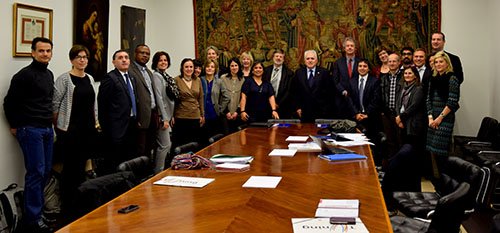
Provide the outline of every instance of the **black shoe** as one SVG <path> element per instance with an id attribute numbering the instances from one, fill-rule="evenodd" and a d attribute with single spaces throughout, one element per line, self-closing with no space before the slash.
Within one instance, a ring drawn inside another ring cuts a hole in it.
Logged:
<path id="1" fill-rule="evenodd" d="M 49 215 L 42 215 L 43 222 L 46 224 L 50 224 L 48 225 L 56 223 L 56 218 L 53 217 Z"/>
<path id="2" fill-rule="evenodd" d="M 35 224 L 29 225 L 26 232 L 35 233 L 52 233 L 53 231 L 53 229 L 48 226 L 42 221 L 39 222 Z"/>

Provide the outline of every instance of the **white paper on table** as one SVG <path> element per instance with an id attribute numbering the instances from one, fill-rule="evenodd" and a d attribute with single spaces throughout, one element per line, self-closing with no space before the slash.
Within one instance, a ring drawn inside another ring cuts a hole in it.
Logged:
<path id="1" fill-rule="evenodd" d="M 297 151 L 296 149 L 275 149 L 268 155 L 271 156 L 280 156 L 293 157 Z"/>
<path id="2" fill-rule="evenodd" d="M 229 169 L 240 170 L 249 168 L 250 166 L 249 164 L 245 164 L 231 163 L 224 163 L 216 165 L 216 169 Z"/>
<path id="3" fill-rule="evenodd" d="M 315 217 L 358 217 L 359 215 L 359 210 L 358 208 L 354 209 L 347 209 L 327 208 L 317 208 L 315 215 Z"/>
<path id="4" fill-rule="evenodd" d="M 288 146 L 289 149 L 296 149 L 298 153 L 299 152 L 321 152 L 321 147 L 317 144 L 313 142 L 308 142 L 310 143 L 290 143 Z"/>
<path id="5" fill-rule="evenodd" d="M 354 209 L 358 209 L 359 207 L 359 200 L 355 199 L 320 199 L 318 206 L 318 207 L 323 208 L 338 208 L 343 209 L 341 208 Z"/>
<path id="6" fill-rule="evenodd" d="M 336 135 L 342 136 L 349 139 L 356 141 L 363 140 L 368 140 L 368 139 L 364 134 L 360 133 L 339 133 Z"/>
<path id="7" fill-rule="evenodd" d="M 308 140 L 309 136 L 289 136 L 286 140 L 286 141 L 295 142 L 306 142 Z"/>
<path id="8" fill-rule="evenodd" d="M 342 233 L 346 232 L 353 233 L 367 233 L 369 232 L 363 223 L 360 218 L 356 218 L 356 224 L 352 225 L 338 224 L 332 224 L 329 222 L 329 218 L 291 218 L 294 233 L 307 233 L 311 232 L 320 233 Z"/>
<path id="9" fill-rule="evenodd" d="M 374 145 L 374 144 L 368 141 L 363 140 L 361 141 L 337 141 L 332 139 L 328 139 L 328 142 L 331 142 L 332 145 L 338 146 L 349 147 L 353 146 L 370 145 Z M 331 143 L 326 143 L 329 144 Z"/>
<path id="10" fill-rule="evenodd" d="M 158 181 L 154 182 L 154 184 L 159 185 L 176 186 L 185 187 L 192 187 L 201 188 L 205 186 L 215 180 L 214 178 L 204 178 L 192 177 L 172 176 L 167 176 Z"/>
<path id="11" fill-rule="evenodd" d="M 242 187 L 253 188 L 276 188 L 280 181 L 281 181 L 282 177 L 270 176 L 251 176 L 243 185 Z"/>

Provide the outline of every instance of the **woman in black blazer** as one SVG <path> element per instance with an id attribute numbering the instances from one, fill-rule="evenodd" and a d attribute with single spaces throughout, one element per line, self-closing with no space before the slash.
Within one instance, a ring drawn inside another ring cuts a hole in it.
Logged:
<path id="1" fill-rule="evenodd" d="M 414 148 L 423 151 L 425 146 L 427 125 L 428 121 L 426 117 L 426 113 L 425 96 L 423 84 L 420 81 L 418 70 L 414 67 L 409 67 L 404 70 L 403 77 L 401 84 L 403 88 L 402 89 L 398 99 L 396 101 L 396 109 L 397 113 L 396 122 L 399 127 L 402 131 L 404 144 L 412 144 Z"/>

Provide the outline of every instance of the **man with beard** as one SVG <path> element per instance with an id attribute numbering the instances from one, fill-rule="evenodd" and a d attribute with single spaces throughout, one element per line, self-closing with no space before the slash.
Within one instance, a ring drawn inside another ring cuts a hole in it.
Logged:
<path id="1" fill-rule="evenodd" d="M 276 103 L 279 116 L 284 119 L 291 118 L 292 112 L 292 85 L 294 76 L 294 72 L 289 69 L 284 63 L 285 55 L 284 51 L 280 49 L 276 49 L 273 54 L 273 60 L 274 64 L 265 68 L 264 71 L 264 78 L 270 81 L 275 91 Z"/>
<path id="2" fill-rule="evenodd" d="M 412 65 L 413 65 L 413 57 L 414 49 L 410 47 L 405 47 L 401 49 L 401 61 L 402 61 L 401 65 L 402 65 L 400 69 L 403 70 Z"/>

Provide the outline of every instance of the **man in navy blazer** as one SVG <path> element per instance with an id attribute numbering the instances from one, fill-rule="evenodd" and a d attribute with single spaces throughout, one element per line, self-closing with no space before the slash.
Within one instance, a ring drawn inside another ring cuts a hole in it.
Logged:
<path id="1" fill-rule="evenodd" d="M 443 51 L 449 56 L 451 64 L 453 68 L 453 71 L 458 80 L 459 84 L 463 83 L 464 78 L 462 66 L 461 62 L 459 57 L 446 51 L 444 51 L 445 37 L 444 33 L 440 32 L 435 32 L 432 34 L 431 41 L 432 51 L 435 52 Z"/>
<path id="2" fill-rule="evenodd" d="M 99 120 L 101 126 L 107 142 L 109 158 L 106 159 L 107 172 L 111 172 L 115 171 L 118 164 L 133 157 L 136 151 L 137 124 L 136 115 L 137 113 L 135 93 L 136 88 L 134 77 L 128 74 L 128 70 L 130 63 L 130 59 L 128 53 L 124 50 L 118 50 L 113 55 L 113 63 L 115 69 L 106 74 L 100 85 L 98 94 Z"/>
<path id="3" fill-rule="evenodd" d="M 304 53 L 305 66 L 298 69 L 295 74 L 295 82 L 296 112 L 302 122 L 313 122 L 317 119 L 324 118 L 333 118 L 335 117 L 333 113 L 331 104 L 332 102 L 334 89 L 331 88 L 332 85 L 331 78 L 327 69 L 317 66 L 318 60 L 316 51 L 312 50 L 309 50 Z"/>
<path id="4" fill-rule="evenodd" d="M 376 140 L 375 137 L 380 130 L 379 126 L 380 122 L 380 108 L 381 102 L 380 81 L 381 80 L 368 74 L 370 70 L 368 60 L 366 59 L 360 59 L 358 63 L 358 76 L 350 78 L 349 102 L 351 118 L 360 124 L 363 125 L 366 130 L 366 136 L 372 140 Z"/>
<path id="5" fill-rule="evenodd" d="M 346 37 L 343 43 L 343 48 L 345 56 L 340 58 L 334 63 L 333 74 L 333 79 L 336 90 L 338 94 L 335 99 L 336 105 L 336 109 L 338 117 L 343 118 L 349 118 L 348 109 L 350 108 L 348 99 L 350 82 L 349 80 L 353 77 L 357 77 L 358 73 L 357 69 L 360 58 L 355 56 L 356 50 L 356 41 L 351 37 Z"/>
<path id="6" fill-rule="evenodd" d="M 295 74 L 284 64 L 285 56 L 284 51 L 280 49 L 276 49 L 273 54 L 273 60 L 274 64 L 269 66 L 264 69 L 264 78 L 271 82 L 272 86 L 275 91 L 277 110 L 280 118 L 284 119 L 288 119 L 292 117 L 292 112 L 296 109 L 293 109 L 294 104 L 293 89 L 292 87 Z"/>

